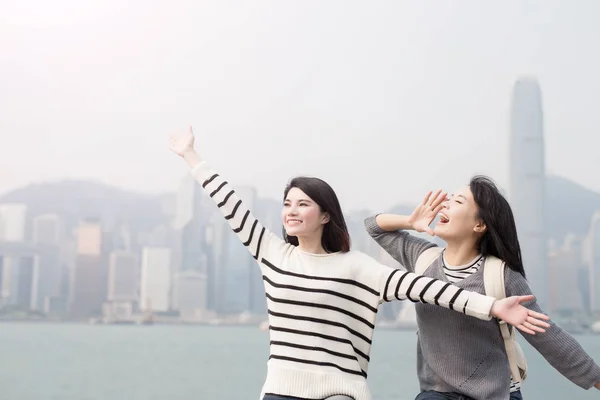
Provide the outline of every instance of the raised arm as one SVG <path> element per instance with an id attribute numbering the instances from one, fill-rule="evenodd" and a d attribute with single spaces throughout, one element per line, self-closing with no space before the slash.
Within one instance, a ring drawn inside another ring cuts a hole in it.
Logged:
<path id="1" fill-rule="evenodd" d="M 523 331 L 533 335 L 537 332 L 544 332 L 543 328 L 549 326 L 545 321 L 549 318 L 542 314 L 523 307 L 520 303 L 533 300 L 533 296 L 514 296 L 500 300 L 474 292 L 468 291 L 446 282 L 405 271 L 388 267 L 378 263 L 371 268 L 379 268 L 381 272 L 380 289 L 380 302 L 384 302 L 407 299 L 411 301 L 440 306 L 474 317 L 484 320 L 489 320 L 493 317 L 501 319 Z"/>
<path id="2" fill-rule="evenodd" d="M 414 236 L 405 231 L 412 230 L 419 232 L 425 232 L 433 236 L 433 231 L 429 226 L 437 214 L 443 206 L 443 202 L 446 198 L 446 194 L 439 190 L 434 194 L 430 191 L 421 204 L 418 205 L 410 216 L 390 214 L 381 214 L 365 219 L 365 228 L 372 238 L 389 254 L 409 271 L 414 273 L 416 261 L 420 254 L 427 249 L 436 245 L 426 240 Z"/>
<path id="3" fill-rule="evenodd" d="M 559 372 L 573 383 L 585 389 L 589 389 L 594 386 L 600 390 L 600 368 L 573 337 L 559 326 L 550 321 L 549 327 L 544 335 L 530 335 L 526 333 L 522 333 L 525 339 Z M 532 295 L 531 290 L 525 278 L 521 274 L 506 268 L 506 288 L 507 296 L 522 295 Z M 542 311 L 537 302 L 533 302 L 527 305 L 530 309 L 541 313 Z"/>
<path id="4" fill-rule="evenodd" d="M 204 161 L 194 149 L 194 136 L 190 126 L 188 133 L 181 135 L 174 135 L 170 137 L 170 149 L 184 159 L 191 169 L 191 172 L 206 193 L 212 198 L 238 238 L 258 263 L 266 254 L 283 253 L 288 246 L 285 242 L 264 227 L 251 213 L 227 182 Z"/>
<path id="5" fill-rule="evenodd" d="M 433 243 L 412 235 L 403 229 L 413 229 L 407 223 L 408 216 L 389 214 L 381 214 L 366 218 L 364 222 L 366 230 L 373 239 L 393 258 L 401 264 L 404 268 L 410 272 L 414 272 L 416 260 L 422 252 L 429 248 L 437 246 Z"/>

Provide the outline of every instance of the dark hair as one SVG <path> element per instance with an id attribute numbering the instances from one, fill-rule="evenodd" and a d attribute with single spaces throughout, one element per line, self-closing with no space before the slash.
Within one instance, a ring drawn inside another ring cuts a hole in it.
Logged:
<path id="1" fill-rule="evenodd" d="M 327 253 L 340 252 L 348 252 L 350 249 L 350 238 L 347 227 L 338 198 L 331 186 L 321 179 L 310 177 L 295 177 L 289 182 L 284 191 L 284 202 L 291 189 L 295 187 L 301 190 L 317 204 L 322 212 L 327 212 L 329 216 L 329 220 L 324 227 L 321 242 L 323 248 Z M 298 238 L 295 236 L 289 236 L 283 227 L 283 236 L 286 242 L 298 247 Z"/>
<path id="2" fill-rule="evenodd" d="M 471 178 L 469 185 L 478 209 L 479 218 L 482 219 L 486 226 L 486 231 L 480 239 L 478 244 L 480 252 L 484 255 L 492 255 L 504 261 L 509 268 L 525 276 L 520 247 L 515 220 L 511 207 L 505 197 L 501 194 L 496 185 L 489 177 L 478 175 Z"/>

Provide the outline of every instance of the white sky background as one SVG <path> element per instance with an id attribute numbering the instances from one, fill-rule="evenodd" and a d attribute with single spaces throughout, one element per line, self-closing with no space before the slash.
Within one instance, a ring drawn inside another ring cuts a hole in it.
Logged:
<path id="1" fill-rule="evenodd" d="M 546 130 L 547 170 L 600 192 L 599 125 L 598 94 L 600 90 L 600 2 L 593 0 L 515 0 L 498 2 L 413 0 L 401 1 L 112 1 L 38 0 L 0 3 L 0 193 L 31 183 L 69 178 L 99 180 L 133 191 L 152 193 L 175 191 L 187 167 L 167 150 L 167 134 L 194 124 L 200 153 L 234 184 L 254 184 L 261 196 L 279 199 L 287 179 L 297 174 L 316 175 L 328 181 L 336 190 L 346 211 L 367 208 L 378 211 L 397 203 L 416 202 L 429 189 L 441 187 L 451 191 L 475 173 L 486 173 L 507 187 L 509 109 L 512 86 L 520 75 L 536 75 L 542 87 Z"/>

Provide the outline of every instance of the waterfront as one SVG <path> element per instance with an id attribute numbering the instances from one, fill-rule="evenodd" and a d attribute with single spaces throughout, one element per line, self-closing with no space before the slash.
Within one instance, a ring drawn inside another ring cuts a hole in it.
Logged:
<path id="1" fill-rule="evenodd" d="M 167 326 L 101 325 L 33 323 L 0 323 L 0 399 L 5 400 L 136 400 L 171 399 L 175 400 L 208 399 L 233 400 L 258 399 L 265 372 L 268 355 L 268 335 L 255 327 Z M 416 335 L 411 331 L 396 331 L 380 330 L 375 333 L 369 377 L 369 381 L 375 400 L 412 400 L 418 389 L 415 371 L 415 349 Z M 595 390 L 585 391 L 572 384 L 550 367 L 535 350 L 525 343 L 524 347 L 530 366 L 530 376 L 523 391 L 527 399 L 558 399 L 567 397 L 579 399 L 597 398 L 599 393 Z M 583 346 L 596 360 L 600 360 L 600 337 L 584 335 L 576 337 Z"/>

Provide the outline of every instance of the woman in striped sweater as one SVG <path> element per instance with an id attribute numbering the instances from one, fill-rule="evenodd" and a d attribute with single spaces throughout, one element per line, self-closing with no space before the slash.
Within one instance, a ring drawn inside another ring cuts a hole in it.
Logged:
<path id="1" fill-rule="evenodd" d="M 260 400 L 325 399 L 335 395 L 357 400 L 371 400 L 371 395 L 366 382 L 371 344 L 377 311 L 382 302 L 405 299 L 449 308 L 460 314 L 487 320 L 493 317 L 502 318 L 531 334 L 544 331 L 546 316 L 521 307 L 520 302 L 532 300 L 531 296 L 512 297 L 501 301 L 462 289 L 440 280 L 423 277 L 379 264 L 367 255 L 350 250 L 350 239 L 338 200 L 330 186 L 320 179 L 302 177 L 293 179 L 285 189 L 282 215 L 285 241 L 266 230 L 252 215 L 225 180 L 205 163 L 194 150 L 194 137 L 190 128 L 188 133 L 171 137 L 171 149 L 186 161 L 195 177 L 209 196 L 213 199 L 236 234 L 261 268 L 267 300 L 270 329 L 270 352 L 267 374 Z"/>
<path id="2" fill-rule="evenodd" d="M 441 191 L 429 194 L 410 216 L 383 214 L 367 218 L 365 224 L 368 232 L 389 254 L 409 271 L 414 272 L 417 260 L 425 251 L 436 247 L 433 243 L 409 234 L 407 229 L 439 236 L 448 246 L 433 254 L 439 254 L 424 272 L 424 276 L 438 279 L 478 293 L 485 293 L 484 274 L 487 258 L 495 257 L 505 262 L 505 291 L 508 296 L 532 295 L 525 276 L 514 218 L 509 204 L 489 178 L 476 175 L 467 187 L 462 188 L 449 198 Z M 431 307 L 426 304 L 416 304 L 419 343 L 417 347 L 418 375 L 421 391 L 416 400 L 470 399 L 513 400 L 523 399 L 520 392 L 521 374 L 514 369 L 517 376 L 512 379 L 504 343 L 497 320 L 487 321 L 466 318 L 438 307 Z M 553 323 L 544 335 L 533 335 L 523 330 L 524 338 L 541 353 L 549 363 L 572 382 L 585 389 L 593 387 L 600 389 L 600 368 L 571 336 Z M 433 229 L 429 226 L 439 213 L 440 220 Z M 529 307 L 535 311 L 543 312 L 534 301 Z M 438 329 L 441 323 L 444 327 L 443 332 Z"/>

